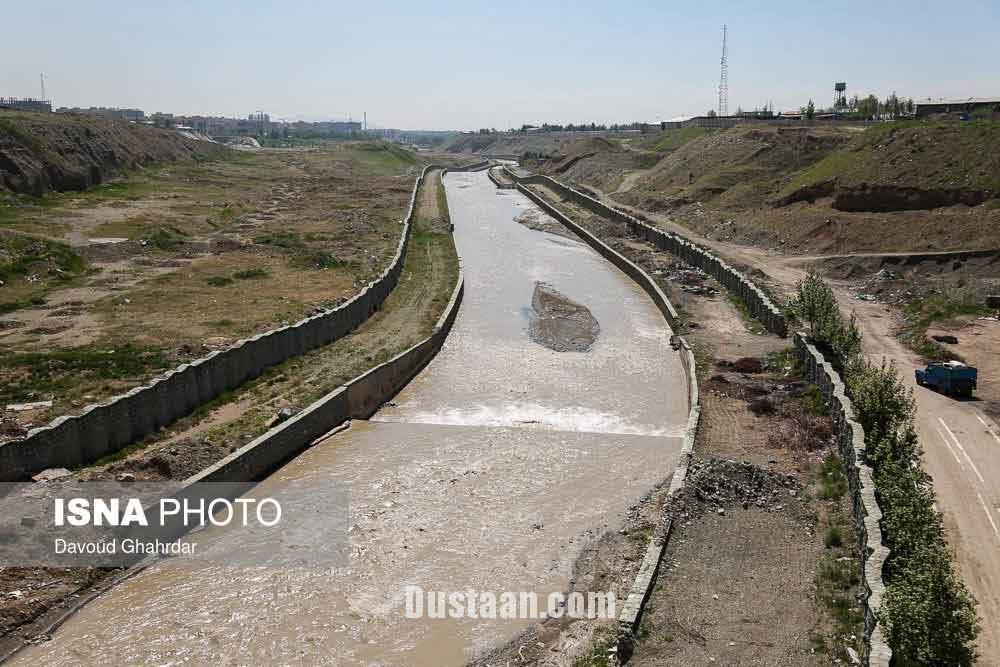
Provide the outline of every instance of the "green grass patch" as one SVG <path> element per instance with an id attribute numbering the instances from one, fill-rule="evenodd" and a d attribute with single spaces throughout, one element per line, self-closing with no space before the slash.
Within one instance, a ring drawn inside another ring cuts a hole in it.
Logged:
<path id="1" fill-rule="evenodd" d="M 794 348 L 790 347 L 782 350 L 769 352 L 765 355 L 763 362 L 764 367 L 768 372 L 785 376 L 800 376 L 803 374 L 799 359 Z"/>
<path id="2" fill-rule="evenodd" d="M 857 561 L 852 558 L 840 561 L 839 551 L 825 555 L 818 568 L 816 578 L 817 597 L 836 622 L 839 628 L 838 634 L 861 636 L 864 618 L 854 596 L 860 583 Z"/>
<path id="3" fill-rule="evenodd" d="M 169 362 L 161 351 L 128 343 L 111 347 L 105 343 L 44 352 L 8 353 L 0 355 L 0 366 L 5 381 L 0 383 L 0 400 L 9 402 L 27 400 L 40 395 L 58 395 L 68 388 L 79 385 L 83 376 L 89 383 L 104 380 L 118 380 L 142 376 L 150 371 L 162 369 Z"/>
<path id="4" fill-rule="evenodd" d="M 99 201 L 123 199 L 136 199 L 155 190 L 155 185 L 149 181 L 143 180 L 120 179 L 101 184 L 89 189 L 82 193 L 74 193 L 78 197 L 82 194 L 85 200 Z"/>
<path id="5" fill-rule="evenodd" d="M 29 308 L 33 306 L 37 306 L 44 305 L 45 299 L 39 295 L 36 295 L 29 298 L 11 301 L 0 302 L 0 314 L 5 314 L 25 308 Z"/>
<path id="6" fill-rule="evenodd" d="M 586 655 L 576 659 L 573 663 L 573 667 L 611 667 L 618 664 L 617 657 L 613 651 L 617 643 L 617 637 L 611 628 L 599 627 L 595 631 Z"/>
<path id="7" fill-rule="evenodd" d="M 0 118 L 0 136 L 6 136 L 11 138 L 29 148 L 36 153 L 42 153 L 45 149 L 43 143 L 35 136 L 15 122 L 5 118 Z"/>
<path id="8" fill-rule="evenodd" d="M 295 256 L 295 263 L 300 266 L 317 270 L 338 268 L 344 266 L 344 262 L 331 253 L 323 250 L 316 250 L 307 252 Z"/>
<path id="9" fill-rule="evenodd" d="M 252 268 L 238 271 L 233 274 L 233 278 L 240 280 L 259 279 L 268 277 L 270 274 L 266 269 L 260 268 Z"/>
<path id="10" fill-rule="evenodd" d="M 0 234 L 0 279 L 6 283 L 17 277 L 22 277 L 42 270 L 61 280 L 67 280 L 83 273 L 88 269 L 84 259 L 70 248 L 67 244 L 46 239 L 15 234 Z"/>
<path id="11" fill-rule="evenodd" d="M 219 219 L 224 222 L 228 222 L 234 220 L 240 213 L 240 207 L 229 204 L 223 206 L 218 215 Z"/>
<path id="12" fill-rule="evenodd" d="M 185 234 L 176 228 L 164 227 L 158 227 L 143 235 L 142 240 L 147 246 L 163 250 L 169 250 L 184 242 L 187 238 Z"/>
<path id="13" fill-rule="evenodd" d="M 233 283 L 233 279 L 227 276 L 211 276 L 206 279 L 206 283 L 210 286 L 216 287 L 220 287 L 229 285 Z"/>
<path id="14" fill-rule="evenodd" d="M 849 488 L 847 479 L 844 474 L 842 461 L 839 455 L 832 451 L 824 460 L 820 473 L 820 490 L 819 494 L 820 498 L 828 500 L 838 500 L 846 494 Z"/>
<path id="15" fill-rule="evenodd" d="M 832 525 L 828 527 L 824 542 L 827 548 L 838 548 L 843 546 L 843 535 L 840 526 Z"/>
<path id="16" fill-rule="evenodd" d="M 829 410 L 825 399 L 819 387 L 813 384 L 808 384 L 800 399 L 806 412 L 815 416 L 825 416 L 829 414 Z"/>
<path id="17" fill-rule="evenodd" d="M 688 142 L 706 135 L 713 131 L 712 128 L 688 127 L 684 128 L 666 130 L 661 134 L 657 141 L 652 147 L 653 150 L 659 152 L 670 152 L 678 149 Z"/>
<path id="18" fill-rule="evenodd" d="M 347 149 L 353 160 L 374 173 L 386 175 L 400 172 L 417 163 L 415 154 L 396 145 L 388 142 L 374 141 L 376 142 L 362 142 L 350 145 Z"/>
<path id="19" fill-rule="evenodd" d="M 738 295 L 729 290 L 724 290 L 727 297 L 730 302 L 739 313 L 749 333 L 757 335 L 762 335 L 766 333 L 766 330 L 760 322 L 760 321 L 753 317 L 745 301 Z"/>
<path id="20" fill-rule="evenodd" d="M 303 241 L 298 233 L 289 231 L 276 231 L 257 236 L 253 239 L 254 243 L 288 249 L 298 249 L 304 247 Z"/>

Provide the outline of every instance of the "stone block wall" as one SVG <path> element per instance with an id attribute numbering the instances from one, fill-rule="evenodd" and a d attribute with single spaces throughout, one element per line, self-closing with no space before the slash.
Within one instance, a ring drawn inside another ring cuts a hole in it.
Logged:
<path id="1" fill-rule="evenodd" d="M 868 664 L 874 667 L 888 667 L 893 654 L 885 638 L 878 616 L 885 592 L 882 576 L 883 566 L 889 554 L 888 548 L 883 545 L 880 523 L 882 514 L 877 501 L 871 467 L 866 464 L 865 431 L 856 420 L 852 404 L 845 391 L 845 386 L 839 374 L 816 347 L 809 342 L 804 334 L 796 332 L 793 337 L 796 352 L 806 371 L 807 377 L 817 385 L 829 405 L 834 422 L 841 456 L 851 490 L 859 556 L 863 564 L 863 581 L 867 594 L 865 602 L 865 633 Z"/>

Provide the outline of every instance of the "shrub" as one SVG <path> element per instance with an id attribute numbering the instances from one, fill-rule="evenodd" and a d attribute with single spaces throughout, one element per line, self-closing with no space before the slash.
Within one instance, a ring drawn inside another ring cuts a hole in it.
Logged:
<path id="1" fill-rule="evenodd" d="M 164 228 L 160 227 L 151 231 L 142 238 L 145 245 L 164 250 L 172 249 L 185 240 L 185 235 L 178 230 L 171 228 Z"/>
<path id="2" fill-rule="evenodd" d="M 900 665 L 940 665 L 959 666 L 974 665 L 976 658 L 974 642 L 979 630 L 975 609 L 975 602 L 955 573 L 946 546 L 937 542 L 923 545 L 912 555 L 910 565 L 896 573 L 887 589 L 882 614 L 888 640 L 894 651 L 894 663 Z"/>
<path id="3" fill-rule="evenodd" d="M 233 278 L 242 280 L 251 279 L 264 278 L 270 275 L 266 269 L 260 268 L 253 268 L 249 269 L 238 271 L 233 274 Z"/>
<path id="4" fill-rule="evenodd" d="M 847 391 L 866 438 L 866 458 L 873 468 L 876 491 L 883 515 L 881 526 L 891 553 L 884 570 L 886 595 L 881 614 L 896 665 L 971 665 L 975 659 L 974 642 L 979 632 L 974 600 L 955 571 L 946 542 L 941 518 L 936 509 L 932 482 L 919 466 L 919 444 L 914 421 L 916 406 L 912 390 L 903 383 L 894 362 L 874 364 L 860 355 L 862 337 L 853 315 L 846 323 L 838 311 L 832 290 L 819 278 L 812 274 L 799 283 L 792 308 L 800 319 L 808 324 L 812 339 L 832 355 L 832 363 L 843 371 Z M 925 309 L 933 319 L 964 310 L 963 302 L 954 300 Z M 827 547 L 839 539 L 831 530 L 827 537 Z"/>

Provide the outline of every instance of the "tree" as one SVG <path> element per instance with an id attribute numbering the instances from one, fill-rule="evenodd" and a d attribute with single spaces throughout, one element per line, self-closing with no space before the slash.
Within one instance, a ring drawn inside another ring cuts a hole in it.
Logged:
<path id="1" fill-rule="evenodd" d="M 874 118 L 878 114 L 879 102 L 878 98 L 873 95 L 869 95 L 865 98 L 860 100 L 857 107 L 857 112 L 864 117 L 870 119 Z"/>
<path id="2" fill-rule="evenodd" d="M 815 116 L 815 112 L 816 110 L 814 102 L 810 99 L 806 107 L 805 115 L 808 120 L 812 120 Z"/>
<path id="3" fill-rule="evenodd" d="M 902 665 L 944 665 L 966 667 L 976 662 L 974 643 L 980 629 L 976 618 L 975 601 L 955 572 L 946 547 L 941 540 L 928 544 L 920 544 L 907 567 L 900 568 L 887 588 L 882 611 L 887 637 L 894 652 L 894 663 Z"/>
<path id="4" fill-rule="evenodd" d="M 707 113 L 706 116 L 710 118 L 714 118 L 717 117 L 717 113 L 714 109 L 710 109 Z"/>
<path id="5" fill-rule="evenodd" d="M 811 274 L 798 283 L 796 296 L 792 303 L 792 307 L 797 317 L 809 325 L 810 337 L 819 342 L 828 344 L 832 342 L 829 333 L 839 319 L 839 312 L 832 289 L 816 274 Z"/>

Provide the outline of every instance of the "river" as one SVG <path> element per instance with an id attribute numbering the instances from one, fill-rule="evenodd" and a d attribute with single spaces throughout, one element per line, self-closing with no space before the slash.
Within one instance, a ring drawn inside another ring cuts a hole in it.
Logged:
<path id="1" fill-rule="evenodd" d="M 429 591 L 565 591 L 573 563 L 586 543 L 618 524 L 623 512 L 672 471 L 686 418 L 686 389 L 681 361 L 669 346 L 670 330 L 652 302 L 632 281 L 583 243 L 519 225 L 513 218 L 534 205 L 516 191 L 496 191 L 484 172 L 447 174 L 444 182 L 466 279 L 464 303 L 443 349 L 421 374 L 376 415 L 313 446 L 257 486 L 252 495 L 274 497 L 310 509 L 307 517 L 273 538 L 271 548 L 313 553 L 342 540 L 342 556 L 300 566 L 256 567 L 220 565 L 219 560 L 160 563 L 123 582 L 72 616 L 47 643 L 32 646 L 15 657 L 20 664 L 343 664 L 458 665 L 518 634 L 530 621 L 405 619 L 403 612 L 404 590 L 411 583 Z M 556 352 L 533 341 L 527 332 L 535 283 L 543 281 L 591 311 L 601 332 L 588 352 Z M 213 529 L 196 534 L 201 548 L 223 555 L 251 548 L 240 531 Z"/>

